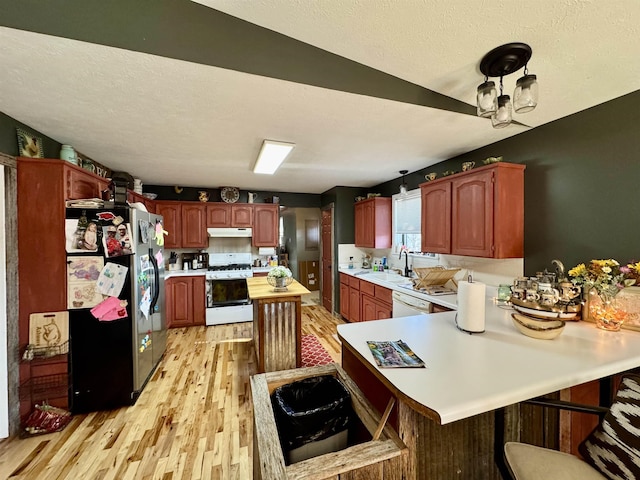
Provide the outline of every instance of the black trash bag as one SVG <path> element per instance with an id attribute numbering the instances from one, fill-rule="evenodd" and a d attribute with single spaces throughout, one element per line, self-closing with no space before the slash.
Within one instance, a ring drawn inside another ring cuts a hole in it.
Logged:
<path id="1" fill-rule="evenodd" d="M 276 422 L 283 450 L 287 452 L 311 442 L 325 439 L 348 428 L 353 412 L 351 404 L 350 393 L 338 379 L 331 375 L 320 376 L 308 378 L 276 388 L 271 397 Z"/>

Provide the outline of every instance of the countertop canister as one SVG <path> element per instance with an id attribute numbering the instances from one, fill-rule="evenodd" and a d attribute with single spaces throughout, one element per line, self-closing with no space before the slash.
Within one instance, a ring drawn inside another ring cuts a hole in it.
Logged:
<path id="1" fill-rule="evenodd" d="M 75 165 L 78 165 L 77 155 L 73 147 L 70 145 L 62 144 L 60 152 L 60 158 L 69 162 Z"/>

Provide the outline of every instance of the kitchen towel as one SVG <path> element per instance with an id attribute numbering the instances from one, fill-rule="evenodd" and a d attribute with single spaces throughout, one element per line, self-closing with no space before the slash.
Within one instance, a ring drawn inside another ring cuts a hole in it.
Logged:
<path id="1" fill-rule="evenodd" d="M 485 329 L 485 293 L 486 287 L 484 283 L 476 282 L 460 281 L 458 284 L 458 294 L 457 298 L 458 304 L 458 308 L 456 318 L 456 324 L 459 329 L 469 333 L 482 333 Z"/>

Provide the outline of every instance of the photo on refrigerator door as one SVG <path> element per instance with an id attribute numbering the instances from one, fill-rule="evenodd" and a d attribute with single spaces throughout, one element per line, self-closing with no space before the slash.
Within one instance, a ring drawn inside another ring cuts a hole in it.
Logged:
<path id="1" fill-rule="evenodd" d="M 129 224 L 122 223 L 118 225 L 109 225 L 103 227 L 103 242 L 107 258 L 125 255 L 130 255 L 135 252 L 131 240 L 131 233 Z"/>
<path id="2" fill-rule="evenodd" d="M 65 219 L 66 251 L 69 253 L 76 253 L 95 252 L 98 250 L 99 238 L 101 233 L 96 222 L 87 220 L 89 219 L 84 215 L 77 219 Z"/>

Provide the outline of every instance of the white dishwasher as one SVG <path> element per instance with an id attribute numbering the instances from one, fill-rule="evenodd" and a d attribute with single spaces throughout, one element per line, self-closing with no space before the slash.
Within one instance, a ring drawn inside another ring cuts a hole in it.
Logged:
<path id="1" fill-rule="evenodd" d="M 421 314 L 426 314 L 431 313 L 432 307 L 431 303 L 428 301 L 406 293 L 397 291 L 393 291 L 392 297 L 393 303 L 392 318 L 411 316 Z"/>

